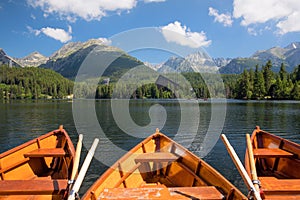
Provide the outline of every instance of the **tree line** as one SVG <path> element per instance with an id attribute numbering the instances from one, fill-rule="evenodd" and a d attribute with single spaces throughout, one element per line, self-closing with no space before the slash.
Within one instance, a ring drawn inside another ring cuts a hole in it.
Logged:
<path id="1" fill-rule="evenodd" d="M 294 100 L 300 100 L 300 64 L 295 68 L 293 72 L 289 73 L 287 72 L 284 64 L 281 64 L 280 69 L 278 73 L 272 72 L 272 62 L 268 61 L 260 70 L 257 64 L 254 71 L 253 69 L 243 71 L 233 89 L 232 87 L 233 91 L 231 98 L 244 99 L 263 99 Z"/>
<path id="2" fill-rule="evenodd" d="M 143 82 L 137 87 L 135 82 L 129 82 L 125 84 L 117 84 L 118 79 L 114 76 L 110 77 L 110 84 L 101 84 L 101 80 L 96 88 L 90 86 L 88 81 L 77 84 L 77 89 L 74 95 L 75 98 L 87 98 L 108 99 L 112 98 L 153 99 L 190 98 L 211 98 L 222 97 L 240 99 L 283 99 L 300 100 L 300 65 L 296 67 L 294 71 L 290 73 L 287 72 L 284 64 L 281 65 L 279 72 L 276 73 L 272 71 L 272 62 L 268 61 L 265 65 L 261 66 L 256 65 L 254 69 L 244 70 L 242 74 L 203 74 L 192 72 L 182 73 L 182 75 L 189 84 L 182 90 L 177 90 L 176 86 L 170 85 L 164 87 L 156 84 L 154 78 L 147 73 L 143 72 L 139 75 L 144 80 L 149 80 L 144 83 Z M 61 99 L 73 93 L 74 82 L 49 69 L 33 68 L 10 68 L 7 66 L 0 66 L 0 99 L 30 99 L 53 98 Z M 165 76 L 172 76 L 174 81 L 179 74 L 171 74 Z M 183 80 L 178 80 L 178 85 L 183 86 Z"/>
<path id="3" fill-rule="evenodd" d="M 9 67 L 5 65 L 0 66 L 0 99 L 31 99 L 54 98 L 61 99 L 73 93 L 73 82 L 65 78 L 52 70 L 32 67 L 22 68 Z"/>

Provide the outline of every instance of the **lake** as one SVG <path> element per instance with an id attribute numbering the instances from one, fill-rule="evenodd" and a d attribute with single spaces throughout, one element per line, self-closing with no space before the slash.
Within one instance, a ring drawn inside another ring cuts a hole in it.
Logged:
<path id="1" fill-rule="evenodd" d="M 120 100 L 85 100 L 69 102 L 56 100 L 50 101 L 13 101 L 0 103 L 0 152 L 3 152 L 47 132 L 57 129 L 60 124 L 64 125 L 75 145 L 77 141 L 78 132 L 84 134 L 84 145 L 82 161 L 94 137 L 99 137 L 100 141 L 95 158 L 92 162 L 79 194 L 84 193 L 100 174 L 106 170 L 108 165 L 112 163 L 143 139 L 154 132 L 157 126 L 164 133 L 186 147 L 209 163 L 244 192 L 247 192 L 239 174 L 219 137 L 218 131 L 226 134 L 232 145 L 243 162 L 245 149 L 245 134 L 252 132 L 257 124 L 263 129 L 300 144 L 300 102 L 296 101 L 245 101 L 227 100 L 227 102 L 219 101 L 201 101 L 197 102 L 190 100 L 132 100 L 128 101 Z M 90 109 L 95 111 L 95 115 L 86 115 L 85 111 Z M 207 131 L 215 136 L 206 138 Z M 209 148 L 213 146 L 212 151 L 202 151 Z M 72 108 L 77 110 L 72 113 Z"/>

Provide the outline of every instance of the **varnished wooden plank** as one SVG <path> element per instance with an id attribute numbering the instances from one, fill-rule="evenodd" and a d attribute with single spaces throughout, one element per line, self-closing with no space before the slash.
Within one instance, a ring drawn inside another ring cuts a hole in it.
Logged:
<path id="1" fill-rule="evenodd" d="M 63 148 L 43 148 L 41 149 L 37 149 L 30 152 L 24 154 L 25 157 L 62 157 L 66 155 L 66 154 Z"/>
<path id="2" fill-rule="evenodd" d="M 268 158 L 285 157 L 292 157 L 293 155 L 293 154 L 281 149 L 275 148 L 256 148 L 258 149 L 253 149 L 253 151 L 254 157 L 259 158 Z"/>
<path id="3" fill-rule="evenodd" d="M 224 198 L 224 196 L 213 186 L 207 186 L 203 187 L 183 187 L 169 188 L 169 190 L 171 193 L 172 198 L 176 197 L 176 199 L 179 199 L 181 197 L 186 197 L 189 199 L 200 199 L 219 200 Z"/>
<path id="4" fill-rule="evenodd" d="M 174 161 L 178 159 L 178 156 L 175 155 L 171 153 L 167 152 L 156 152 L 154 153 L 145 153 L 138 156 L 137 157 L 135 160 L 137 162 L 170 162 Z"/>
<path id="5" fill-rule="evenodd" d="M 59 179 L 57 180 L 6 180 L 0 181 L 0 195 L 32 195 L 61 194 L 64 192 L 67 187 L 67 183 L 68 181 L 63 179 Z"/>
<path id="6" fill-rule="evenodd" d="M 153 187 L 133 188 L 109 188 L 105 189 L 100 195 L 101 200 L 102 199 L 158 199 L 191 199 L 212 200 L 220 200 L 225 197 L 213 186 L 197 187 L 185 187 L 167 188 L 162 185 L 153 186 Z"/>
<path id="7" fill-rule="evenodd" d="M 141 163 L 137 163 L 134 167 L 125 174 L 122 176 L 121 175 L 121 179 L 116 183 L 115 187 L 119 187 L 121 183 L 125 183 L 125 180 L 137 169 L 138 169 L 139 166 L 140 168 Z M 126 187 L 126 184 L 124 184 L 124 187 Z M 123 172 L 122 173 L 123 175 Z"/>
<path id="8" fill-rule="evenodd" d="M 260 177 L 261 185 L 264 192 L 267 193 L 275 194 L 279 193 L 284 194 L 282 193 L 289 194 L 289 193 L 291 194 L 295 193 L 300 195 L 300 183 L 299 179 L 278 179 L 274 177 Z"/>
<path id="9" fill-rule="evenodd" d="M 0 169 L 0 174 L 4 173 L 8 171 L 16 168 L 24 164 L 29 161 L 29 158 L 25 158 L 23 159 L 18 161 L 4 168 Z"/>

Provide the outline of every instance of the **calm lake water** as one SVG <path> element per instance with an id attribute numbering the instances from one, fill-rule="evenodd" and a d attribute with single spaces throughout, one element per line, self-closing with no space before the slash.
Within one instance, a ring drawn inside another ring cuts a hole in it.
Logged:
<path id="1" fill-rule="evenodd" d="M 0 102 L 0 152 L 3 152 L 47 132 L 56 129 L 61 123 L 69 134 L 75 145 L 76 144 L 78 135 L 77 130 L 84 135 L 85 146 L 84 146 L 82 158 L 84 157 L 94 137 L 100 137 L 100 142 L 97 149 L 96 158 L 92 162 L 79 194 L 83 194 L 86 190 L 107 168 L 107 163 L 112 163 L 118 159 L 124 152 L 130 149 L 143 139 L 154 132 L 156 127 L 160 127 L 162 123 L 161 117 L 166 114 L 166 121 L 161 131 L 178 142 L 187 147 L 198 156 L 202 156 L 201 150 L 203 146 L 204 136 L 208 130 L 214 131 L 213 127 L 208 127 L 213 125 L 212 118 L 219 120 L 215 115 L 222 115 L 222 111 L 226 108 L 224 126 L 222 126 L 222 133 L 226 134 L 229 140 L 242 160 L 243 161 L 245 149 L 245 133 L 251 133 L 257 124 L 263 129 L 300 144 L 300 102 L 294 101 L 238 101 L 228 100 L 226 103 L 217 101 L 212 103 L 208 101 L 202 101 L 198 103 L 199 107 L 199 122 L 197 121 L 198 117 L 194 115 L 194 108 L 190 101 L 162 100 L 133 100 L 129 101 L 128 109 L 130 114 L 124 117 L 132 119 L 135 125 L 128 124 L 125 131 L 114 117 L 111 110 L 111 100 L 97 100 L 96 102 L 90 101 L 89 106 L 92 105 L 96 113 L 96 120 L 103 131 L 103 134 L 97 134 L 97 128 L 92 129 L 89 123 L 91 119 L 82 115 L 83 120 L 75 124 L 72 109 L 72 102 L 60 101 L 13 101 L 4 103 Z M 217 139 L 216 144 L 213 148 L 204 158 L 204 159 L 244 192 L 246 192 L 243 182 L 225 148 L 221 141 Z M 144 127 L 148 125 L 148 130 L 137 135 L 125 134 L 129 131 L 136 132 L 136 126 Z M 152 123 L 148 112 L 152 110 Z M 195 128 L 195 122 L 197 122 L 197 127 Z M 117 102 L 122 100 L 112 100 Z M 82 110 L 86 109 L 83 105 Z M 187 115 L 181 112 L 189 113 Z M 180 134 L 176 133 L 181 130 Z"/>

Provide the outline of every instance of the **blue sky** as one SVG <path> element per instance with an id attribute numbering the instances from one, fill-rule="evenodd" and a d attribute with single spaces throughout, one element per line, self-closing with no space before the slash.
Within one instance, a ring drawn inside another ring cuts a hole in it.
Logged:
<path id="1" fill-rule="evenodd" d="M 286 47 L 289 43 L 300 41 L 300 0 L 294 0 L 202 0 L 24 0 L 1 0 L 0 5 L 0 48 L 4 49 L 7 54 L 13 57 L 23 57 L 34 51 L 38 51 L 44 55 L 49 56 L 68 42 L 86 41 L 92 38 L 102 38 L 104 42 L 109 44 L 112 37 L 121 33 L 135 29 L 141 29 L 149 27 L 154 27 L 158 28 L 166 42 L 193 48 L 203 48 L 213 57 L 245 57 L 250 56 L 256 51 L 270 48 L 274 46 Z M 165 57 L 162 52 L 157 60 L 148 58 L 142 52 L 135 55 L 143 60 L 148 59 L 153 62 L 158 62 Z M 142 40 L 145 35 L 136 35 Z M 175 35 L 170 32 L 178 33 L 182 36 Z"/>

